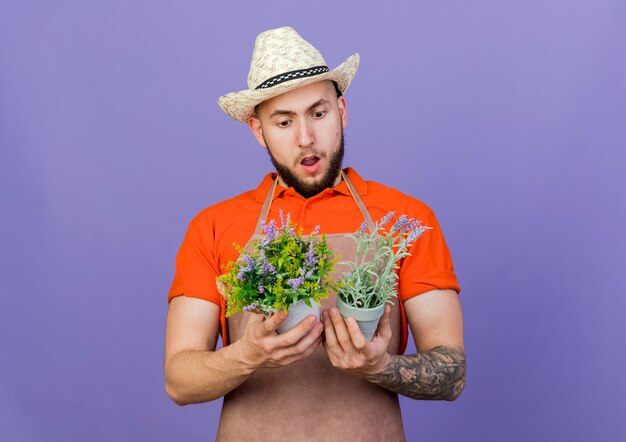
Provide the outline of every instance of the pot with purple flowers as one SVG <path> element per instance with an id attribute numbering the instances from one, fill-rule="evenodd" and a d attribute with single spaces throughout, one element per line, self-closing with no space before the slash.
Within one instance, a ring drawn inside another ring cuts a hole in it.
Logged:
<path id="1" fill-rule="evenodd" d="M 320 315 L 320 300 L 328 296 L 334 286 L 330 277 L 336 260 L 328 246 L 325 235 L 319 233 L 319 226 L 308 236 L 302 235 L 302 229 L 297 227 L 290 219 L 289 215 L 285 218 L 281 212 L 281 227 L 273 220 L 263 226 L 264 235 L 259 240 L 252 242 L 246 250 L 236 245 L 240 253 L 237 260 L 229 263 L 225 273 L 217 278 L 218 288 L 227 301 L 226 317 L 239 312 L 250 312 L 259 313 L 269 316 L 282 309 L 288 313 L 288 317 L 277 330 L 281 334 L 296 325 L 309 314 Z"/>
<path id="2" fill-rule="evenodd" d="M 409 248 L 429 227 L 421 225 L 421 221 L 411 219 L 404 215 L 400 216 L 389 229 L 385 228 L 394 215 L 393 210 L 380 220 L 371 232 L 366 232 L 368 223 L 364 222 L 359 230 L 350 236 L 356 243 L 357 249 L 354 261 L 346 261 L 338 264 L 346 265 L 349 270 L 338 283 L 337 296 L 337 307 L 344 318 L 351 317 L 356 320 L 365 338 L 370 341 L 377 329 L 378 323 L 387 303 L 393 304 L 392 298 L 397 295 L 396 283 L 398 278 L 399 262 L 402 258 L 409 256 Z"/>

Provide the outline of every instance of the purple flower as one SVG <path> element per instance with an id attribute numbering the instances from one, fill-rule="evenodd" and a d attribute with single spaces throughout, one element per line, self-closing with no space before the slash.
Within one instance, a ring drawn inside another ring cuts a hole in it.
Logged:
<path id="1" fill-rule="evenodd" d="M 255 265 L 253 258 L 249 255 L 248 254 L 244 254 L 243 257 L 246 264 L 248 270 L 251 270 Z"/>
<path id="2" fill-rule="evenodd" d="M 309 249 L 307 253 L 305 255 L 305 262 L 307 266 L 314 266 L 317 262 L 318 261 L 316 255 L 315 257 L 315 252 L 314 245 L 311 241 L 309 244 Z"/>
<path id="3" fill-rule="evenodd" d="M 253 311 L 258 307 L 258 304 L 254 303 L 252 303 L 248 305 L 243 307 L 243 309 L 242 309 L 244 312 Z"/>
<path id="4" fill-rule="evenodd" d="M 257 266 L 260 268 L 263 273 L 270 274 L 274 274 L 276 271 L 274 266 L 270 263 L 267 260 L 264 249 L 260 249 L 259 257 L 257 259 Z"/>
<path id="5" fill-rule="evenodd" d="M 411 223 L 407 216 L 403 214 L 396 221 L 392 227 L 391 231 L 398 231 L 396 230 L 404 231 Z"/>
<path id="6" fill-rule="evenodd" d="M 276 225 L 275 220 L 271 220 L 268 224 L 263 224 L 262 227 L 268 241 L 266 242 L 268 243 L 273 240 L 276 236 Z"/>
<path id="7" fill-rule="evenodd" d="M 389 213 L 382 218 L 380 222 L 380 226 L 383 226 L 389 222 L 393 216 L 395 212 L 394 211 L 390 211 Z"/>
<path id="8" fill-rule="evenodd" d="M 283 233 L 287 233 L 294 229 L 293 228 L 293 227 L 288 228 L 289 225 L 291 220 L 291 215 L 289 212 L 285 218 L 283 211 L 280 208 L 279 214 L 281 222 L 281 228 L 280 228 Z"/>
<path id="9" fill-rule="evenodd" d="M 271 274 L 275 274 L 276 273 L 276 269 L 275 268 L 271 263 L 267 262 L 266 262 L 262 265 L 261 269 L 263 273 Z"/>
<path id="10" fill-rule="evenodd" d="M 237 280 L 242 281 L 246 278 L 245 277 L 246 273 L 251 272 L 255 267 L 255 263 L 253 259 L 250 255 L 246 254 L 243 255 L 244 264 L 239 267 L 239 271 L 236 277 Z"/>
<path id="11" fill-rule="evenodd" d="M 367 221 L 363 221 L 363 222 L 358 230 L 358 233 L 363 234 L 364 234 L 368 226 L 368 225 Z"/>
<path id="12" fill-rule="evenodd" d="M 408 243 L 411 243 L 418 239 L 423 233 L 425 231 L 429 229 L 433 229 L 430 227 L 421 226 L 417 228 L 416 228 L 410 232 L 407 238 Z"/>
<path id="13" fill-rule="evenodd" d="M 408 225 L 407 230 L 412 230 L 420 226 L 422 221 L 418 220 L 411 220 L 410 224 Z"/>
<path id="14" fill-rule="evenodd" d="M 304 278 L 303 277 L 299 277 L 297 278 L 289 279 L 287 282 L 292 288 L 295 292 L 304 282 Z"/>
<path id="15" fill-rule="evenodd" d="M 313 231 L 312 234 L 314 235 L 318 235 L 320 230 L 320 225 L 317 225 Z"/>
<path id="16" fill-rule="evenodd" d="M 261 285 L 259 285 L 258 288 L 259 293 L 264 293 L 265 291 L 264 287 Z"/>

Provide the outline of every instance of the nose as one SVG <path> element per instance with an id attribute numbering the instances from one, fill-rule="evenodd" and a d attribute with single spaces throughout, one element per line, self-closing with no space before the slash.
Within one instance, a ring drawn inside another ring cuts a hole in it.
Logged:
<path id="1" fill-rule="evenodd" d="M 312 124 L 305 120 L 303 120 L 299 123 L 298 132 L 298 145 L 304 148 L 312 146 L 315 142 L 315 139 Z"/>

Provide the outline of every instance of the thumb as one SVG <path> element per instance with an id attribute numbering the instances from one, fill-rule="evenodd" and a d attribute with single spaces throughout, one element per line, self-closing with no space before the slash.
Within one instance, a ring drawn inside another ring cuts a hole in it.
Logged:
<path id="1" fill-rule="evenodd" d="M 287 312 L 281 309 L 269 318 L 263 322 L 263 326 L 265 331 L 269 333 L 275 331 L 278 326 L 287 318 Z"/>
<path id="2" fill-rule="evenodd" d="M 377 334 L 382 338 L 387 341 L 391 338 L 392 331 L 391 333 L 390 316 L 391 308 L 388 304 L 385 307 L 384 313 L 379 322 L 377 330 Z"/>

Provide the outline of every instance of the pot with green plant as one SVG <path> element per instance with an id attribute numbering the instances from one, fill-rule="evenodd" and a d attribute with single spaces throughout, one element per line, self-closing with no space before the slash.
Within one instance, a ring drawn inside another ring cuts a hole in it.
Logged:
<path id="1" fill-rule="evenodd" d="M 420 221 L 409 218 L 405 215 L 400 216 L 388 230 L 384 226 L 390 222 L 394 214 L 393 210 L 382 218 L 374 227 L 373 231 L 367 232 L 367 222 L 363 223 L 358 231 L 349 236 L 356 242 L 357 250 L 354 261 L 345 261 L 338 264 L 347 266 L 349 270 L 338 283 L 337 296 L 337 307 L 344 318 L 351 317 L 356 320 L 365 338 L 371 341 L 387 303 L 393 304 L 392 298 L 398 294 L 396 284 L 398 277 L 399 261 L 410 255 L 409 248 L 423 233 L 432 227 L 423 226 Z"/>
<path id="2" fill-rule="evenodd" d="M 241 312 L 261 313 L 269 317 L 279 310 L 288 311 L 288 317 L 276 331 L 283 333 L 296 325 L 309 314 L 320 316 L 320 300 L 328 296 L 334 286 L 330 276 L 336 261 L 328 245 L 324 234 L 319 235 L 319 226 L 308 236 L 302 236 L 302 230 L 290 221 L 290 215 L 285 219 L 281 211 L 281 225 L 278 229 L 274 220 L 263 226 L 264 235 L 260 239 L 253 242 L 245 249 L 235 244 L 240 253 L 237 260 L 228 264 L 226 273 L 217 278 L 218 289 L 227 300 L 226 317 Z"/>

